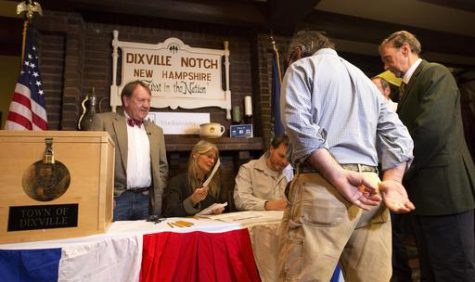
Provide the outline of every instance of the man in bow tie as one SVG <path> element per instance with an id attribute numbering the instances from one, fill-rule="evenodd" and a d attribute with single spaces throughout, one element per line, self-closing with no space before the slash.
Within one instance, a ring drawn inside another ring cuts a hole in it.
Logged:
<path id="1" fill-rule="evenodd" d="M 385 67 L 405 82 L 404 94 L 400 99 L 397 110 L 400 119 L 407 127 L 414 141 L 414 160 L 412 165 L 404 176 L 403 183 L 411 199 L 417 207 L 411 215 L 412 226 L 415 234 L 419 255 L 421 274 L 421 281 L 475 281 L 474 211 L 475 203 L 475 168 L 464 139 L 461 117 L 460 94 L 455 79 L 445 66 L 420 59 L 421 44 L 414 35 L 406 31 L 398 31 L 383 40 L 378 49 Z"/>
<path id="2" fill-rule="evenodd" d="M 151 99 L 151 92 L 147 85 L 138 80 L 127 83 L 122 90 L 121 97 L 123 108 L 123 113 L 101 113 L 95 115 L 90 130 L 107 131 L 115 142 L 115 150 L 114 213 L 114 221 L 123 220 L 137 220 L 146 219 L 150 214 L 160 216 L 162 207 L 162 197 L 168 175 L 168 168 L 163 131 L 160 127 L 144 119 L 149 114 Z"/>

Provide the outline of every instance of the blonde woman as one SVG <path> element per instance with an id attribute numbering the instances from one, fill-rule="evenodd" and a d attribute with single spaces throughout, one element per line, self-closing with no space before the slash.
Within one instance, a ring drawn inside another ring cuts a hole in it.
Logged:
<path id="1" fill-rule="evenodd" d="M 216 173 L 207 187 L 202 187 L 213 168 L 219 157 L 219 151 L 216 145 L 206 141 L 201 140 L 193 147 L 188 161 L 187 172 L 175 176 L 169 182 L 166 199 L 167 201 L 167 207 L 165 211 L 165 217 L 171 217 L 188 216 L 193 215 L 208 207 L 214 203 L 224 202 L 221 191 L 221 185 L 220 168 Z M 215 215 L 223 212 L 225 208 L 218 208 L 212 211 Z"/>

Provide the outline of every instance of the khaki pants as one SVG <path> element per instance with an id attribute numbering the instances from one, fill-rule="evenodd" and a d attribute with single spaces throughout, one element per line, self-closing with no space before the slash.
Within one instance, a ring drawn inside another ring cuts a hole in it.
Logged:
<path id="1" fill-rule="evenodd" d="M 320 174 L 316 173 L 298 174 L 288 193 L 289 205 L 285 211 L 280 231 L 279 254 L 279 281 L 329 281 L 338 262 L 340 261 L 345 281 L 386 282 L 390 280 L 392 272 L 391 259 L 391 228 L 388 209 L 382 205 L 375 207 L 368 211 L 364 211 L 346 201 Z M 365 173 L 376 182 L 380 181 L 376 173 Z"/>

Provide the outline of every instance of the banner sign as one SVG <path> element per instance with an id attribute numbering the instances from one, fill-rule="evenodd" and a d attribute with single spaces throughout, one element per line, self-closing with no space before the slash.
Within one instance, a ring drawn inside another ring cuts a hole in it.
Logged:
<path id="1" fill-rule="evenodd" d="M 169 107 L 172 109 L 183 108 L 187 109 L 207 107 L 219 107 L 227 110 L 227 118 L 230 119 L 231 101 L 231 93 L 229 89 L 229 56 L 228 43 L 224 42 L 225 50 L 198 48 L 193 48 L 185 44 L 179 38 L 168 38 L 164 42 L 156 44 L 149 44 L 118 41 L 118 31 L 114 30 L 113 47 L 113 81 L 111 87 L 111 106 L 114 112 L 116 107 L 121 105 L 120 94 L 124 85 L 133 80 L 140 80 L 144 82 L 150 87 L 152 94 L 152 107 L 157 108 Z M 121 84 L 117 86 L 117 63 L 121 61 Z"/>
<path id="2" fill-rule="evenodd" d="M 153 122 L 162 128 L 165 135 L 199 135 L 200 125 L 204 123 L 210 123 L 210 113 L 197 113 L 175 112 L 149 112 L 148 116 L 145 118 Z"/>

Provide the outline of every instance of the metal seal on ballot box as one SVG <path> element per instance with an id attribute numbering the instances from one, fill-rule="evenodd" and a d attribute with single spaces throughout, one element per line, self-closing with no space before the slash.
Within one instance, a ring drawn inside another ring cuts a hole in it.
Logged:
<path id="1" fill-rule="evenodd" d="M 42 160 L 37 161 L 27 168 L 23 175 L 22 182 L 22 186 L 25 193 L 31 198 L 38 201 L 51 201 L 56 199 L 63 195 L 67 190 L 70 184 L 71 179 L 69 170 L 64 164 L 59 161 L 55 160 L 53 145 L 53 138 L 45 138 L 45 148 Z"/>

